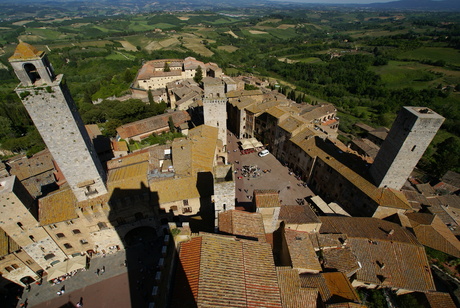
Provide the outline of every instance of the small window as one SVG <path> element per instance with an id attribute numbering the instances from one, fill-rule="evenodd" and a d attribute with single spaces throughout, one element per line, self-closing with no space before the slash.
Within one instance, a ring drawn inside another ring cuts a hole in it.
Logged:
<path id="1" fill-rule="evenodd" d="M 30 235 L 29 237 L 31 241 L 35 242 L 35 240 L 34 236 Z"/>
<path id="2" fill-rule="evenodd" d="M 80 243 L 83 245 L 84 245 L 88 244 L 87 240 L 83 239 L 79 241 L 81 242 Z"/>
<path id="3" fill-rule="evenodd" d="M 74 221 L 70 220 L 66 222 L 68 226 L 69 225 L 72 225 L 74 223 L 72 222 Z"/>
<path id="4" fill-rule="evenodd" d="M 62 233 L 59 233 L 55 235 L 59 238 L 63 238 L 66 236 Z"/>
<path id="5" fill-rule="evenodd" d="M 82 232 L 78 229 L 74 229 L 73 231 L 72 229 L 73 234 L 79 234 Z"/>
<path id="6" fill-rule="evenodd" d="M 184 206 L 188 206 L 189 204 L 188 199 L 184 199 L 186 200 L 183 200 L 183 204 Z"/>
<path id="7" fill-rule="evenodd" d="M 44 258 L 45 260 L 49 260 L 54 258 L 56 256 L 52 253 L 45 255 Z"/>
<path id="8" fill-rule="evenodd" d="M 16 264 L 12 264 L 11 267 L 15 268 L 13 269 L 17 269 L 20 267 Z"/>
<path id="9" fill-rule="evenodd" d="M 65 243 L 64 246 L 66 249 L 70 249 L 73 248 L 71 244 L 67 243 Z"/>
<path id="10" fill-rule="evenodd" d="M 58 227 L 54 224 L 50 225 L 49 224 L 49 228 L 52 230 L 57 228 Z"/>
<path id="11" fill-rule="evenodd" d="M 22 230 L 23 228 L 23 224 L 21 222 L 17 222 L 18 228 L 19 226 Z"/>
<path id="12" fill-rule="evenodd" d="M 14 270 L 11 266 L 8 266 L 4 268 L 7 272 L 10 272 Z"/>
<path id="13" fill-rule="evenodd" d="M 24 262 L 28 265 L 32 265 L 33 263 L 33 261 L 31 260 L 27 260 Z"/>
<path id="14" fill-rule="evenodd" d="M 107 224 L 104 222 L 100 222 L 97 224 L 100 230 L 107 229 Z"/>
<path id="15" fill-rule="evenodd" d="M 411 150 L 413 153 L 415 151 L 416 147 L 416 145 L 414 145 Z"/>

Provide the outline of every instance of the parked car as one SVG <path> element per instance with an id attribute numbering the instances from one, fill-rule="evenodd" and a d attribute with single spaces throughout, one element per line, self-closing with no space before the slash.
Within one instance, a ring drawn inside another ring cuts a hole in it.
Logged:
<path id="1" fill-rule="evenodd" d="M 266 150 L 263 150 L 260 152 L 258 154 L 259 157 L 263 157 L 269 154 L 269 151 L 265 149 Z"/>

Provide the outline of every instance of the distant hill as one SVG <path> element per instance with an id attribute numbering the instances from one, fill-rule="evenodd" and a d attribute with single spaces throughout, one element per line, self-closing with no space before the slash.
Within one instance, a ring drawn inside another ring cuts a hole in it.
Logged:
<path id="1" fill-rule="evenodd" d="M 444 0 L 440 1 L 428 0 L 402 0 L 400 1 L 396 1 L 384 3 L 376 3 L 365 5 L 368 7 L 379 9 L 385 9 L 408 10 L 425 10 L 429 11 L 452 10 L 460 10 L 460 0 Z"/>

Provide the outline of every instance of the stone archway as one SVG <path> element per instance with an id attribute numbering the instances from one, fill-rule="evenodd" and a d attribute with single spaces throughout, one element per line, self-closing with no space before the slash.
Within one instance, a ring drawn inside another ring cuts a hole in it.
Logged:
<path id="1" fill-rule="evenodd" d="M 33 64 L 29 63 L 25 63 L 27 64 L 24 64 L 24 69 L 30 79 L 32 84 L 41 79 L 41 77 L 36 68 Z"/>
<path id="2" fill-rule="evenodd" d="M 157 239 L 158 236 L 156 231 L 153 227 L 147 226 L 141 226 L 135 228 L 131 230 L 124 236 L 124 240 L 127 246 L 130 246 L 151 241 Z"/>

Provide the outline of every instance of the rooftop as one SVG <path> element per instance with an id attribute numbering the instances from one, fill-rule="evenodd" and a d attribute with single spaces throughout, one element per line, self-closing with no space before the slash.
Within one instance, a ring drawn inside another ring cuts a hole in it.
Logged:
<path id="1" fill-rule="evenodd" d="M 16 61 L 33 60 L 39 59 L 43 56 L 44 52 L 43 51 L 39 51 L 34 47 L 33 46 L 21 41 L 17 46 L 14 53 L 9 59 L 10 62 Z"/>
<path id="2" fill-rule="evenodd" d="M 265 242 L 265 232 L 262 215 L 259 213 L 251 213 L 242 211 L 234 210 L 219 213 L 219 232 L 240 236 L 243 238 L 256 240 L 260 241 Z"/>
<path id="3" fill-rule="evenodd" d="M 254 190 L 254 200 L 256 208 L 265 208 L 280 207 L 279 193 L 275 190 Z"/>

